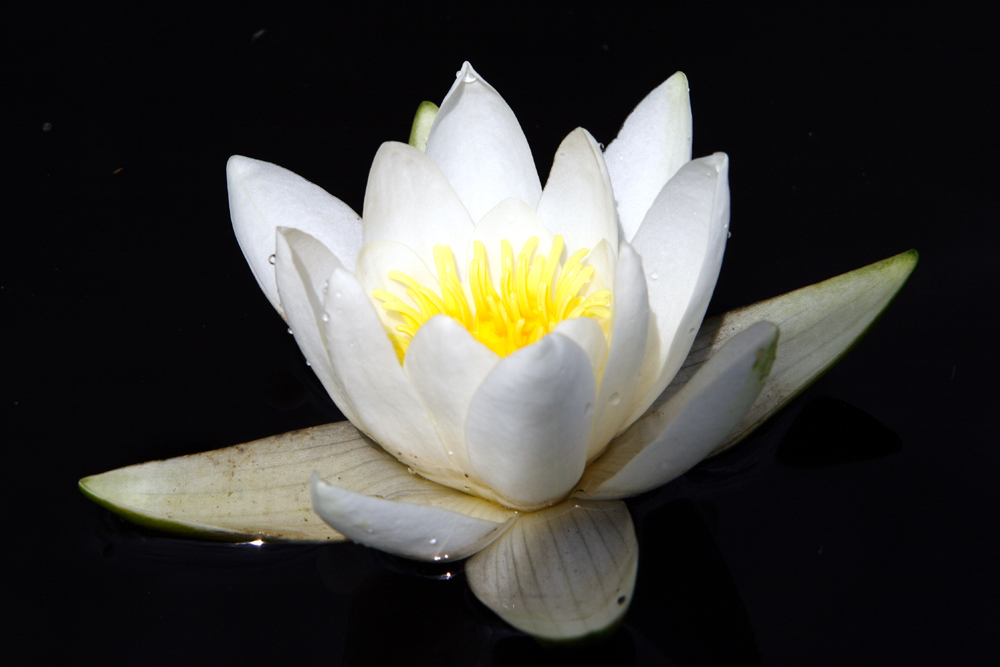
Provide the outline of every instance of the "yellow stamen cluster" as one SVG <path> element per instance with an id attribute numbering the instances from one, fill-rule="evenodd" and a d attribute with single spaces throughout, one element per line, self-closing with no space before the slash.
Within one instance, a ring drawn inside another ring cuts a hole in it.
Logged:
<path id="1" fill-rule="evenodd" d="M 477 339 L 501 357 L 532 343 L 551 331 L 563 320 L 579 317 L 595 317 L 605 330 L 610 317 L 611 291 L 604 288 L 584 298 L 578 294 L 594 275 L 594 268 L 580 263 L 589 251 L 583 248 L 571 255 L 556 276 L 556 271 L 564 246 L 563 236 L 556 235 L 548 258 L 541 255 L 531 258 L 539 237 L 530 237 L 515 259 L 511 244 L 506 239 L 501 242 L 501 273 L 498 292 L 490 278 L 485 246 L 476 240 L 468 275 L 468 290 L 472 298 L 472 305 L 468 300 L 466 290 L 458 279 L 454 257 L 450 247 L 437 245 L 433 248 L 440 288 L 440 295 L 403 272 L 391 271 L 388 277 L 407 286 L 406 293 L 416 307 L 384 290 L 373 290 L 373 296 L 381 301 L 385 310 L 398 313 L 404 321 L 390 336 L 401 363 L 412 339 L 421 325 L 435 315 L 445 314 L 459 322 Z"/>

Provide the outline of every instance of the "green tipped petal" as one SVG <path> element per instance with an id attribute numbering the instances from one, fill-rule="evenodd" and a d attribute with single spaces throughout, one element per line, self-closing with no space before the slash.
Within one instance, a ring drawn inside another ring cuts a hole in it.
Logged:
<path id="1" fill-rule="evenodd" d="M 424 152 L 430 132 L 432 126 L 439 109 L 437 105 L 429 101 L 424 101 L 419 106 L 414 118 L 408 143 L 412 146 Z"/>
<path id="2" fill-rule="evenodd" d="M 674 379 L 653 405 L 653 411 L 679 391 L 706 361 L 731 337 L 760 321 L 770 321 L 779 327 L 780 337 L 770 374 L 760 394 L 744 418 L 712 454 L 717 454 L 738 443 L 840 361 L 867 332 L 894 299 L 916 267 L 919 255 L 915 249 L 900 254 L 813 285 L 705 320 L 683 366 Z"/>

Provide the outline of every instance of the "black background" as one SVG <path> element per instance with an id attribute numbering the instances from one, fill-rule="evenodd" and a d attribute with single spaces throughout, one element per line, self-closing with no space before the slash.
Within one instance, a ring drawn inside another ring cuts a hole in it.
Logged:
<path id="1" fill-rule="evenodd" d="M 702 665 L 982 664 L 998 651 L 997 570 L 996 305 L 997 61 L 986 16 L 954 4 L 945 9 L 806 3 L 779 9 L 732 3 L 564 3 L 519 6 L 325 5 L 118 7 L 85 8 L 41 4 L 5 20 L 2 115 L 2 424 L 5 558 L 6 655 L 119 664 L 503 664 Z M 577 125 L 607 144 L 640 98 L 678 69 L 689 76 L 695 122 L 694 153 L 731 155 L 732 233 L 710 314 L 771 297 L 915 247 L 922 253 L 917 272 L 873 332 L 839 365 L 751 440 L 653 494 L 631 502 L 642 544 L 636 599 L 622 627 L 605 643 L 577 651 L 545 649 L 504 626 L 471 596 L 460 573 L 414 565 L 355 546 L 234 546 L 183 541 L 134 529 L 88 502 L 75 488 L 78 478 L 124 465 L 216 448 L 341 418 L 257 287 L 231 231 L 224 166 L 235 152 L 286 166 L 360 210 L 369 166 L 382 140 L 406 140 L 419 101 L 440 101 L 466 58 L 504 96 L 522 123 L 544 183 L 557 143 Z"/>

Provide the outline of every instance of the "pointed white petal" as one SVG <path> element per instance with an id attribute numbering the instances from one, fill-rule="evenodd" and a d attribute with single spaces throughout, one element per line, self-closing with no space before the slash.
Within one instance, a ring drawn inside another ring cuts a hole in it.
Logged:
<path id="1" fill-rule="evenodd" d="M 513 112 L 496 91 L 473 70 L 466 61 L 437 113 L 426 147 L 426 153 L 440 168 L 468 210 L 474 222 L 478 222 L 486 213 L 504 199 L 516 198 L 533 207 L 537 205 L 542 190 L 528 143 Z"/>
<path id="2" fill-rule="evenodd" d="M 357 414 L 356 425 L 401 461 L 415 469 L 437 475 L 447 473 L 452 467 L 422 404 L 403 372 L 394 349 L 371 303 L 354 276 L 341 269 L 337 269 L 330 275 L 324 311 L 328 318 L 325 331 L 327 346 L 333 365 L 345 381 L 345 391 Z"/>
<path id="3" fill-rule="evenodd" d="M 595 378 L 599 378 L 604 369 L 608 351 L 607 338 L 596 320 L 588 316 L 564 320 L 555 326 L 552 332 L 565 336 L 576 343 L 588 355 Z"/>
<path id="4" fill-rule="evenodd" d="M 425 406 L 446 450 L 458 469 L 468 472 L 473 471 L 466 446 L 466 422 L 472 398 L 485 379 L 500 361 L 500 357 L 478 341 L 460 324 L 450 317 L 440 315 L 432 318 L 420 328 L 408 348 L 404 361 L 404 371 Z M 477 475 L 473 482 L 480 482 Z"/>
<path id="5" fill-rule="evenodd" d="M 403 557 L 426 561 L 459 560 L 479 551 L 502 534 L 514 519 L 499 523 L 469 516 L 452 510 L 426 505 L 419 505 L 373 497 L 353 492 L 321 481 L 318 474 L 313 474 L 311 487 L 313 507 L 317 514 L 332 527 L 353 541 Z"/>
<path id="6" fill-rule="evenodd" d="M 276 165 L 240 156 L 232 156 L 227 163 L 227 175 L 230 210 L 236 237 L 258 283 L 277 311 L 285 317 L 278 296 L 272 263 L 275 252 L 275 232 L 280 225 L 299 229 L 316 238 L 332 252 L 348 270 L 352 270 L 355 258 L 361 247 L 361 220 L 348 206 L 322 189 L 291 172 Z"/>
<path id="7" fill-rule="evenodd" d="M 595 421 L 588 453 L 588 460 L 592 460 L 617 433 L 630 413 L 639 383 L 639 375 L 646 348 L 649 314 L 649 306 L 646 283 L 640 258 L 628 244 L 623 242 L 619 256 L 612 307 L 613 317 L 609 352 L 600 385 L 600 392 L 597 404 Z"/>
<path id="8" fill-rule="evenodd" d="M 578 496 L 588 498 L 620 498 L 635 495 L 658 487 L 681 475 L 704 458 L 719 445 L 746 414 L 759 394 L 773 363 L 778 339 L 778 328 L 769 322 L 759 322 L 729 340 L 673 398 L 657 409 L 648 413 L 612 443 L 602 457 L 589 466 L 578 486 Z"/>
<path id="9" fill-rule="evenodd" d="M 719 274 L 728 231 L 729 217 L 728 156 L 718 153 L 686 163 L 657 196 L 633 242 L 633 247 L 640 254 L 647 281 L 651 319 L 656 338 L 648 347 L 642 371 L 644 378 L 637 392 L 632 413 L 626 422 L 626 426 L 640 416 L 663 390 L 683 363 L 706 311 Z"/>
<path id="10" fill-rule="evenodd" d="M 398 142 L 386 142 L 380 148 L 372 165 L 365 196 L 363 238 L 365 245 L 379 239 L 387 239 L 407 245 L 416 252 L 436 276 L 433 251 L 434 244 L 449 245 L 455 254 L 460 276 L 464 275 L 465 265 L 464 249 L 473 230 L 473 221 L 445 177 L 431 159 L 418 149 Z"/>
<path id="11" fill-rule="evenodd" d="M 548 180 L 537 207 L 537 212 L 551 234 L 563 234 L 569 254 L 581 248 L 593 249 L 603 238 L 614 251 L 618 248 L 618 236 L 614 197 L 602 153 L 593 137 L 585 129 L 577 128 L 566 137 L 558 148 Z"/>
<path id="12" fill-rule="evenodd" d="M 596 383 L 589 358 L 577 344 L 562 335 L 553 333 L 501 359 L 476 393 L 470 405 L 466 429 L 468 450 L 473 469 L 498 495 L 507 506 L 524 509 L 545 505 L 568 493 L 583 472 L 596 394 Z"/>
<path id="13" fill-rule="evenodd" d="M 687 78 L 679 71 L 650 93 L 633 111 L 626 120 L 617 137 L 607 148 L 605 158 L 617 201 L 617 207 L 622 226 L 628 240 L 634 237 L 644 217 L 662 188 L 686 162 L 691 161 L 692 121 Z"/>
<path id="14" fill-rule="evenodd" d="M 390 271 L 399 271 L 409 276 L 422 285 L 431 289 L 441 295 L 437 278 L 423 261 L 410 247 L 398 242 L 386 240 L 377 240 L 365 245 L 358 256 L 354 273 L 355 277 L 372 304 L 386 331 L 394 331 L 405 322 L 398 313 L 385 310 L 382 303 L 372 295 L 374 290 L 381 289 L 389 292 L 410 306 L 417 306 L 406 292 L 408 288 L 404 284 L 389 278 Z"/>
<path id="15" fill-rule="evenodd" d="M 734 335 L 763 320 L 774 322 L 780 328 L 780 338 L 774 364 L 763 390 L 747 414 L 713 454 L 725 450 L 743 439 L 837 363 L 866 333 L 903 287 L 918 262 L 918 252 L 911 250 L 813 285 L 705 320 L 688 357 L 675 379 L 654 404 L 654 408 L 671 397 Z"/>
<path id="16" fill-rule="evenodd" d="M 624 503 L 613 501 L 567 501 L 556 506 L 520 517 L 506 533 L 467 562 L 465 572 L 471 589 L 482 602 L 509 624 L 535 637 L 551 640 L 570 640 L 601 632 L 621 620 L 630 605 L 637 571 L 638 543 L 631 518 Z"/>
<path id="17" fill-rule="evenodd" d="M 485 248 L 489 273 L 494 286 L 498 287 L 502 269 L 501 254 L 501 243 L 504 239 L 510 242 L 516 259 L 525 243 L 533 236 L 538 237 L 539 241 L 535 248 L 533 256 L 543 255 L 547 256 L 552 247 L 553 237 L 532 207 L 522 201 L 515 199 L 508 199 L 501 202 L 484 216 L 477 225 L 467 246 L 467 257 L 471 260 L 474 256 L 475 241 L 483 242 Z"/>
<path id="18" fill-rule="evenodd" d="M 336 257 L 316 239 L 301 230 L 279 227 L 276 236 L 276 250 L 275 273 L 278 294 L 285 306 L 285 316 L 303 354 L 331 397 L 345 416 L 353 421 L 357 416 L 353 405 L 348 399 L 341 379 L 332 365 L 327 349 L 324 335 L 323 312 L 324 291 L 327 278 L 334 269 L 342 266 Z"/>

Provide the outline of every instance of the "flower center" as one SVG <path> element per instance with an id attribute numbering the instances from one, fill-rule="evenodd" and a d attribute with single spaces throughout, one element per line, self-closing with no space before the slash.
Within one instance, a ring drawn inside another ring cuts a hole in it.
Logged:
<path id="1" fill-rule="evenodd" d="M 383 309 L 400 314 L 405 323 L 389 335 L 402 364 L 409 344 L 420 327 L 434 315 L 445 314 L 462 324 L 473 336 L 500 356 L 504 356 L 534 342 L 554 329 L 563 320 L 580 317 L 596 318 L 606 333 L 610 315 L 611 291 L 605 288 L 585 297 L 580 296 L 581 291 L 594 275 L 594 268 L 580 262 L 590 251 L 581 249 L 571 255 L 556 276 L 558 262 L 564 246 L 564 238 L 556 234 L 549 257 L 538 255 L 531 259 L 539 237 L 529 238 L 516 258 L 509 240 L 501 241 L 501 273 L 498 292 L 490 278 L 485 247 L 479 240 L 474 243 L 474 257 L 469 264 L 468 287 L 458 280 L 454 257 L 450 247 L 439 245 L 434 246 L 434 257 L 439 279 L 440 295 L 399 270 L 389 272 L 388 277 L 405 285 L 407 293 L 416 308 L 385 290 L 373 290 L 373 296 L 383 302 Z"/>

